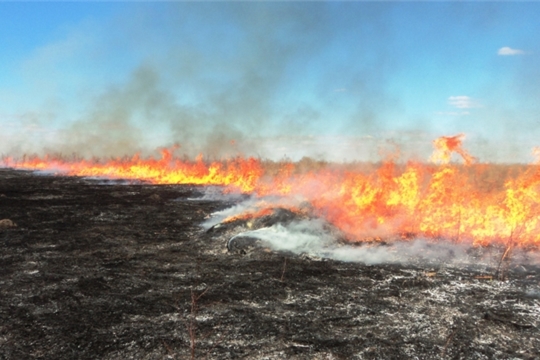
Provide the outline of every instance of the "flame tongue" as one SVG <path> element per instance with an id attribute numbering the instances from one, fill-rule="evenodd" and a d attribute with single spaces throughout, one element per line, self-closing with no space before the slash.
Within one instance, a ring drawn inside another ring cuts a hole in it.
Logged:
<path id="1" fill-rule="evenodd" d="M 433 143 L 435 150 L 430 160 L 435 163 L 439 163 L 446 164 L 450 162 L 451 156 L 453 152 L 454 152 L 460 155 L 464 161 L 466 165 L 470 165 L 477 160 L 472 156 L 465 150 L 462 147 L 462 142 L 465 137 L 465 134 L 457 134 L 459 135 L 448 137 L 444 136 L 434 140 Z"/>
<path id="2" fill-rule="evenodd" d="M 310 168 L 290 163 L 276 165 L 251 158 L 238 158 L 222 161 L 206 162 L 201 156 L 195 161 L 183 161 L 173 156 L 171 150 L 163 149 L 161 159 L 142 159 L 137 155 L 130 159 L 118 159 L 107 161 L 69 161 L 47 157 L 27 159 L 18 163 L 12 159 L 4 159 L 6 166 L 29 169 L 56 171 L 72 175 L 144 180 L 156 184 L 197 184 L 226 186 L 226 191 L 248 193 L 260 198 L 271 195 L 289 199 L 289 206 L 296 199 L 310 202 L 312 214 L 323 218 L 343 231 L 353 241 L 400 238 L 423 237 L 435 240 L 441 238 L 459 242 L 470 241 L 476 244 L 504 243 L 526 246 L 540 244 L 540 226 L 538 222 L 540 173 L 536 166 L 531 166 L 517 175 L 511 173 L 517 168 L 475 163 L 475 158 L 462 148 L 463 134 L 450 137 L 442 137 L 434 141 L 435 150 L 431 160 L 441 166 L 410 162 L 404 166 L 387 161 L 373 171 L 365 167 L 346 165 L 325 168 L 317 167 Z M 227 220 L 258 218 L 269 215 L 276 203 Z M 449 163 L 454 152 L 463 159 L 465 166 Z"/>

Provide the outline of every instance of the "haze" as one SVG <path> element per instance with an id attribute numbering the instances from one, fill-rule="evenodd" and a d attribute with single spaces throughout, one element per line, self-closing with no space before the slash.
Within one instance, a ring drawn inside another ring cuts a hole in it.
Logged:
<path id="1" fill-rule="evenodd" d="M 223 157 L 239 155 L 298 159 L 304 155 L 336 161 L 374 160 L 400 149 L 403 157 L 428 159 L 434 137 L 466 133 L 465 147 L 482 161 L 531 162 L 531 148 L 540 145 L 539 111 L 540 81 L 539 60 L 540 2 L 330 2 L 0 2 L 0 153 L 19 155 L 27 153 L 76 153 L 82 156 L 124 156 L 139 152 L 150 155 L 155 148 L 180 144 L 179 154 Z"/>

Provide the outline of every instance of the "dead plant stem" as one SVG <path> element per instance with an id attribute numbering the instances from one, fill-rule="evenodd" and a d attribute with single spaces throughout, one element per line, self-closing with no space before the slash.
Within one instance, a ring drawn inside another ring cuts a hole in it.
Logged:
<path id="1" fill-rule="evenodd" d="M 446 354 L 448 347 L 452 340 L 457 330 L 458 329 L 454 329 L 450 335 L 449 336 L 446 342 L 441 354 L 441 358 L 443 358 L 447 355 Z"/>
<path id="2" fill-rule="evenodd" d="M 189 322 L 188 327 L 188 332 L 190 339 L 190 345 L 191 359 L 193 360 L 195 359 L 196 345 L 196 318 L 198 310 L 198 301 L 209 289 L 209 287 L 197 296 L 191 288 L 191 310 Z"/>
<path id="3" fill-rule="evenodd" d="M 287 262 L 287 258 L 284 258 L 284 261 L 283 268 L 280 280 L 282 282 L 284 281 L 284 277 L 286 269 Z"/>

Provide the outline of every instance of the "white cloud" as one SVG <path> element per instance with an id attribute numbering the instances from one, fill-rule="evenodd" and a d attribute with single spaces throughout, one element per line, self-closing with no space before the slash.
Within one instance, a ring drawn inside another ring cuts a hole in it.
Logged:
<path id="1" fill-rule="evenodd" d="M 506 56 L 517 55 L 522 55 L 526 53 L 523 50 L 510 48 L 511 47 L 503 47 L 498 50 L 498 55 Z"/>
<path id="2" fill-rule="evenodd" d="M 452 106 L 460 109 L 464 109 L 481 107 L 481 104 L 480 104 L 476 101 L 468 96 L 465 96 L 461 95 L 459 96 L 450 96 L 448 99 L 448 103 Z"/>

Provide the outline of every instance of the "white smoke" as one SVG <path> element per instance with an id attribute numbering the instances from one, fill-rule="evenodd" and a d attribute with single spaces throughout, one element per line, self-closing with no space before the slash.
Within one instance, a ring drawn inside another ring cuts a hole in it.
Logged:
<path id="1" fill-rule="evenodd" d="M 232 191 L 225 192 L 223 187 L 217 186 L 206 186 L 200 189 L 202 196 L 196 197 L 188 198 L 188 200 L 204 201 L 215 201 L 234 202 L 238 202 L 247 196 L 239 192 L 230 192 Z M 184 200 L 184 198 L 180 198 L 179 200 Z"/>
<path id="2" fill-rule="evenodd" d="M 388 244 L 361 244 L 357 243 L 345 244 L 339 241 L 337 235 L 320 219 L 310 219 L 306 220 L 294 221 L 286 225 L 278 224 L 269 227 L 243 232 L 231 238 L 230 243 L 238 238 L 251 238 L 259 240 L 261 244 L 275 251 L 283 251 L 348 262 L 359 262 L 367 264 L 400 263 L 400 264 L 421 262 L 470 265 L 489 267 L 497 266 L 501 253 L 488 251 L 480 255 L 470 243 L 455 243 L 447 241 L 430 242 L 424 239 L 418 239 L 410 241 L 399 241 Z M 522 253 L 516 253 L 512 260 L 518 263 L 539 263 L 538 258 L 530 254 L 526 258 Z"/>
<path id="3" fill-rule="evenodd" d="M 335 241 L 333 237 L 325 231 L 321 220 L 313 219 L 305 220 L 293 222 L 285 226 L 281 224 L 277 224 L 270 227 L 262 228 L 255 230 L 241 233 L 232 238 L 231 241 L 238 237 L 249 236 L 261 240 L 263 244 L 277 251 L 289 251 L 297 254 L 304 253 L 319 255 L 327 248 L 331 247 Z"/>

